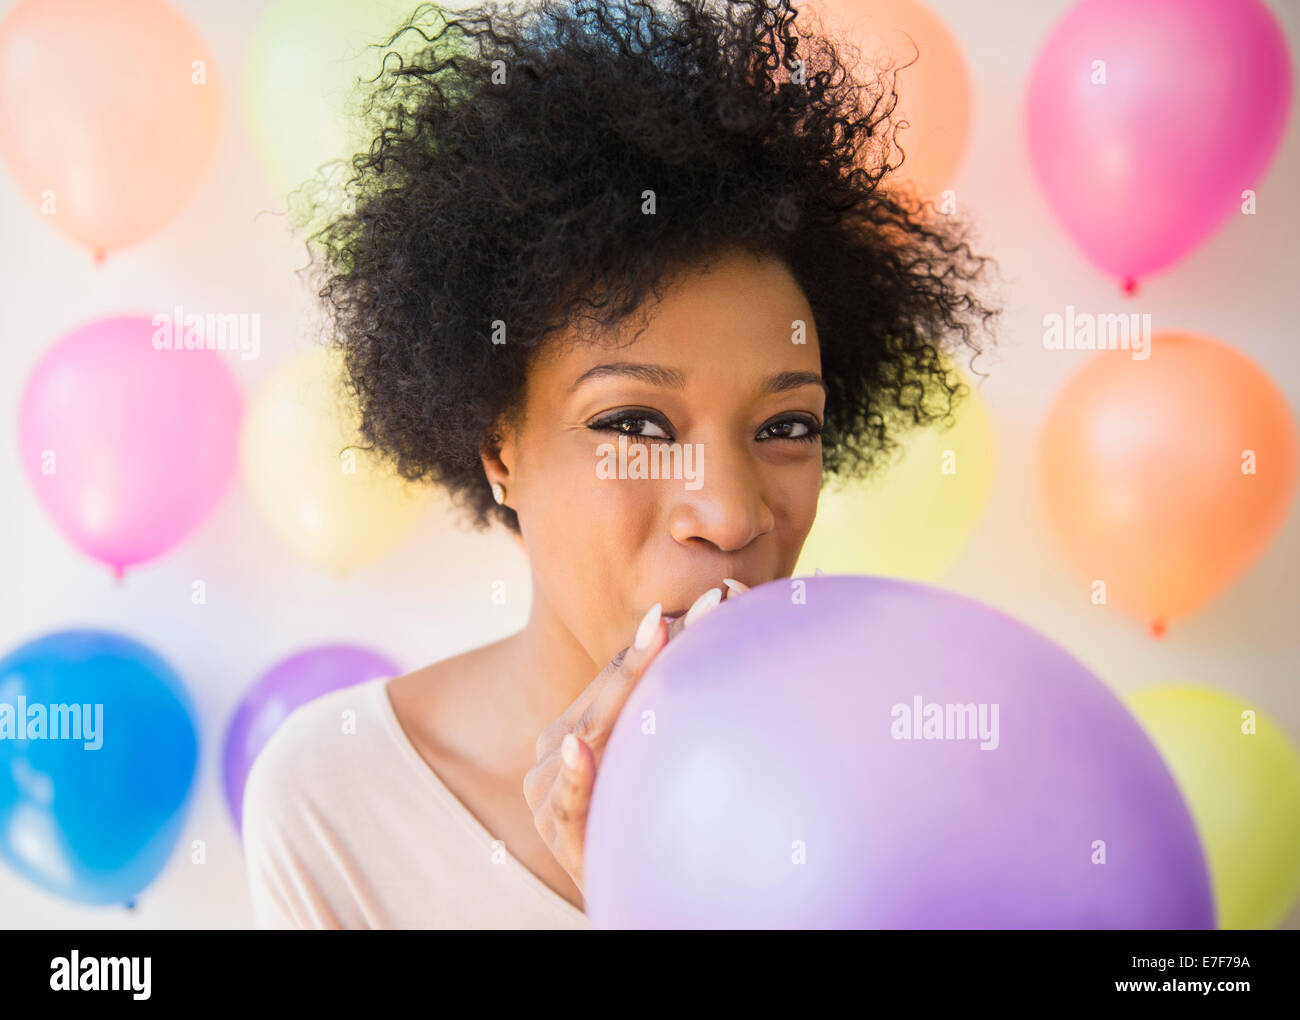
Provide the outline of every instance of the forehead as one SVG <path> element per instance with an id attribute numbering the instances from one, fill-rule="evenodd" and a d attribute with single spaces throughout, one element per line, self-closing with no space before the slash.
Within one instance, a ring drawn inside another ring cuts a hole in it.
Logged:
<path id="1" fill-rule="evenodd" d="M 595 365 L 616 361 L 654 362 L 679 371 L 689 386 L 695 380 L 724 381 L 740 385 L 747 376 L 766 377 L 776 371 L 820 371 L 820 356 L 811 308 L 798 284 L 780 259 L 733 251 L 706 265 L 683 269 L 664 281 L 660 297 L 650 296 L 627 321 L 611 329 L 589 327 L 572 331 L 538 358 L 530 373 L 530 389 L 535 385 L 551 389 L 562 382 L 565 389 Z"/>

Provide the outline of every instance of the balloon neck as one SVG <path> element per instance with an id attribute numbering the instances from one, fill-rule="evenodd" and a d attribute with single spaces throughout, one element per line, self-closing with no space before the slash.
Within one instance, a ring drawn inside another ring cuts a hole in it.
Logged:
<path id="1" fill-rule="evenodd" d="M 1160 639 L 1164 637 L 1167 631 L 1167 622 L 1162 618 L 1156 618 L 1150 625 L 1150 633 L 1153 638 Z"/>
<path id="2" fill-rule="evenodd" d="M 112 567 L 112 571 L 115 581 L 119 584 L 121 584 L 124 578 L 124 567 L 119 564 L 114 564 Z"/>
<path id="3" fill-rule="evenodd" d="M 95 249 L 93 256 L 93 261 L 96 266 L 101 266 L 104 264 L 106 257 L 106 252 L 102 249 Z"/>
<path id="4" fill-rule="evenodd" d="M 1136 293 L 1137 287 L 1137 282 L 1135 278 L 1131 277 L 1125 277 L 1122 282 L 1123 292 L 1127 295 L 1131 296 Z"/>

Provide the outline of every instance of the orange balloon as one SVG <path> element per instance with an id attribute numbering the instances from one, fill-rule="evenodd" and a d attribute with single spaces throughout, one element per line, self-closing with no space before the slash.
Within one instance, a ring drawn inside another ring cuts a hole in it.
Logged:
<path id="1" fill-rule="evenodd" d="M 158 231 L 193 198 L 212 163 L 218 143 L 222 103 L 214 65 L 205 43 L 186 19 L 165 0 L 20 0 L 0 22 L 0 151 L 24 193 L 62 234 L 90 246 L 97 256 L 126 247 Z"/>
<path id="2" fill-rule="evenodd" d="M 1196 611 L 1233 582 L 1261 555 L 1283 523 L 1297 484 L 1297 430 L 1286 400 L 1267 373 L 1244 354 L 1214 338 L 1183 331 L 1152 334 L 1145 361 L 1124 349 L 1101 351 L 1070 379 L 1051 409 L 1041 435 L 1039 466 L 1049 514 L 1085 577 L 1106 582 L 1106 600 L 1149 622 L 1153 634 L 1160 636 L 1169 622 Z"/>
<path id="3" fill-rule="evenodd" d="M 940 17 L 918 0 L 823 0 L 808 6 L 814 22 L 821 21 L 832 35 L 850 42 L 860 52 L 862 66 L 847 52 L 842 55 L 859 82 L 872 82 L 881 61 L 897 67 L 915 60 L 898 73 L 896 87 L 898 98 L 892 123 L 908 122 L 895 137 L 905 156 L 901 169 L 888 179 L 915 188 L 923 198 L 936 200 L 940 192 L 951 184 L 961 164 L 971 134 L 972 86 L 967 61 L 955 37 Z"/>

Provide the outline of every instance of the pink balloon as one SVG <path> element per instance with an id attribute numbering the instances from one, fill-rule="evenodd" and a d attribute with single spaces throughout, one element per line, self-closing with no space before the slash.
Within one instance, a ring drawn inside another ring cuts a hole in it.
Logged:
<path id="1" fill-rule="evenodd" d="M 235 474 L 242 399 L 239 387 L 221 352 L 207 349 L 154 348 L 154 323 L 145 317 L 116 317 L 96 321 L 61 338 L 38 363 L 27 384 L 20 403 L 18 429 L 21 460 L 36 494 L 58 527 L 83 551 L 113 567 L 116 572 L 167 552 L 198 526 L 220 499 Z"/>
<path id="2" fill-rule="evenodd" d="M 1259 0 L 1083 0 L 1056 26 L 1032 68 L 1025 111 L 1031 163 L 1050 204 L 1089 260 L 1133 286 L 1137 279 L 1177 262 L 1214 231 L 1241 203 L 1244 189 L 1257 189 L 1282 137 L 1291 103 L 1292 70 L 1284 34 L 1271 12 Z"/>

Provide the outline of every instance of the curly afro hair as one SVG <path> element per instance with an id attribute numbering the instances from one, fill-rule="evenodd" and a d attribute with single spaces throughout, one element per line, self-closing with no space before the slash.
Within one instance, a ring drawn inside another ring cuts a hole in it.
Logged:
<path id="1" fill-rule="evenodd" d="M 359 410 L 362 439 L 407 479 L 436 482 L 483 528 L 495 517 L 517 532 L 515 511 L 495 504 L 480 460 L 497 423 L 515 418 L 531 353 L 584 318 L 614 328 L 676 273 L 737 247 L 780 258 L 800 284 L 813 311 L 828 392 L 823 440 L 824 479 L 866 476 L 897 448 L 897 435 L 914 426 L 944 421 L 967 390 L 947 358 L 958 343 L 982 352 L 973 334 L 996 316 L 975 290 L 990 259 L 972 254 L 965 226 L 887 180 L 905 156 L 896 138 L 897 68 L 876 68 L 873 82 L 857 81 L 842 56 L 846 45 L 796 26 L 797 11 L 787 2 L 540 0 L 524 9 L 490 5 L 455 11 L 423 4 L 384 43 L 384 70 L 368 85 L 363 111 L 372 145 L 351 159 L 342 201 L 308 237 L 333 344 L 342 348 L 347 387 Z M 645 193 L 653 191 L 656 213 L 644 213 Z"/>

